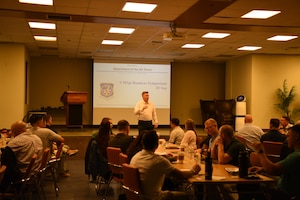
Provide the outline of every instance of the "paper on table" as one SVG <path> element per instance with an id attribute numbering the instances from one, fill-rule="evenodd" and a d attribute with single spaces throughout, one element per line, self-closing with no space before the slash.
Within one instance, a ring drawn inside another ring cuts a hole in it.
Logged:
<path id="1" fill-rule="evenodd" d="M 212 176 L 212 180 L 223 180 L 227 178 L 223 176 Z"/>
<path id="2" fill-rule="evenodd" d="M 167 153 L 165 152 L 155 152 L 155 154 L 160 155 L 167 155 Z"/>
<path id="3" fill-rule="evenodd" d="M 239 168 L 235 167 L 237 168 L 225 168 L 225 170 L 229 173 L 235 172 L 239 172 Z"/>

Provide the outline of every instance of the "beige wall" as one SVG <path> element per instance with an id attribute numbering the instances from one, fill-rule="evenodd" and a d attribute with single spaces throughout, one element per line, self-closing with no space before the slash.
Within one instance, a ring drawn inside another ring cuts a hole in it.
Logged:
<path id="1" fill-rule="evenodd" d="M 183 125 L 186 118 L 192 118 L 196 123 L 197 125 L 202 124 L 202 119 L 200 107 L 200 99 L 206 100 L 219 99 L 223 99 L 225 94 L 225 64 L 217 64 L 209 62 L 195 63 L 176 63 L 176 62 L 172 64 L 171 94 L 171 117 L 178 117 Z"/>
<path id="2" fill-rule="evenodd" d="M 0 44 L 0 71 L 1 77 L 0 92 L 1 96 L 0 113 L 0 128 L 9 128 L 12 123 L 18 120 L 22 120 L 26 109 L 25 102 L 25 80 L 26 72 L 25 74 L 26 54 L 26 50 L 24 45 L 12 44 Z"/>
<path id="3" fill-rule="evenodd" d="M 237 96 L 241 95 L 245 95 L 247 99 L 247 112 L 251 114 L 251 106 L 252 98 L 251 100 L 252 88 L 252 56 L 247 56 L 243 57 L 239 57 L 241 58 L 234 59 L 226 63 L 226 76 L 225 74 L 226 80 L 226 92 L 225 97 L 228 99 L 233 98 L 234 100 Z"/>
<path id="4" fill-rule="evenodd" d="M 280 118 L 282 114 L 274 109 L 274 104 L 279 102 L 278 101 L 275 94 L 276 88 L 282 88 L 282 83 L 287 78 L 288 88 L 294 85 L 296 86 L 296 93 L 300 94 L 300 84 L 298 76 L 300 73 L 300 56 L 267 55 L 255 55 L 251 56 L 247 56 L 229 61 L 226 68 L 227 78 L 226 82 L 232 82 L 231 87 L 226 88 L 228 92 L 226 90 L 226 95 L 235 97 L 239 94 L 245 94 L 247 101 L 247 112 L 252 114 L 254 119 L 254 123 L 262 128 L 266 129 L 269 128 L 269 122 L 270 118 Z M 295 101 L 292 105 L 294 107 L 300 108 L 300 96 L 298 95 Z M 295 121 L 299 119 L 299 115 L 294 118 Z M 229 92 L 229 90 L 234 91 L 236 92 Z"/>
<path id="5" fill-rule="evenodd" d="M 88 102 L 83 105 L 83 124 L 91 124 L 92 116 L 91 110 L 92 106 L 92 61 L 89 59 L 66 59 L 54 57 L 31 57 L 30 76 L 30 110 L 37 110 L 43 107 L 48 107 L 57 108 L 63 106 L 63 102 L 60 102 L 60 98 L 64 91 L 68 89 L 67 85 L 70 85 L 70 90 L 83 91 L 88 92 Z M 61 112 L 58 110 L 53 120 L 54 124 L 65 124 L 65 116 L 63 111 Z"/>

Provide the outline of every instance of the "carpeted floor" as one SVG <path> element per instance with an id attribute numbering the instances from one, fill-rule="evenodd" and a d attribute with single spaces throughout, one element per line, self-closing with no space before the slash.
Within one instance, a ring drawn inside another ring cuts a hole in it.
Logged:
<path id="1" fill-rule="evenodd" d="M 77 200 L 100 199 L 104 199 L 101 195 L 97 196 L 94 183 L 89 182 L 88 177 L 85 173 L 84 168 L 84 160 L 78 160 L 69 159 L 67 162 L 67 166 L 71 175 L 70 177 L 64 178 L 60 178 L 58 184 L 60 189 L 59 194 L 57 198 L 55 192 L 53 182 L 50 177 L 46 177 L 43 182 L 44 190 L 46 195 L 46 199 L 49 200 L 59 199 L 60 200 Z M 120 188 L 119 183 L 112 181 L 108 194 L 105 199 L 109 200 L 117 200 L 119 195 L 119 194 L 123 192 Z"/>

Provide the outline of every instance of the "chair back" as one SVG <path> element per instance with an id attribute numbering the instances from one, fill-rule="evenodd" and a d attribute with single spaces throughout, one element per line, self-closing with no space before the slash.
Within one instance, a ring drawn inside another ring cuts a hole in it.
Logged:
<path id="1" fill-rule="evenodd" d="M 126 199 L 131 200 L 139 200 L 143 193 L 142 191 L 142 187 L 140 178 L 140 174 L 138 168 L 133 166 L 126 163 L 123 163 L 122 165 L 123 177 L 123 187 L 125 191 Z"/>
<path id="2" fill-rule="evenodd" d="M 273 163 L 280 161 L 281 150 L 283 146 L 283 142 L 277 142 L 267 141 L 263 141 L 263 143 L 262 143 L 265 154 L 266 154 L 270 161 L 275 162 Z"/>
<path id="3" fill-rule="evenodd" d="M 2 181 L 4 177 L 5 173 L 7 167 L 4 165 L 2 167 L 1 165 L 0 172 L 0 187 L 2 182 Z"/>
<path id="4" fill-rule="evenodd" d="M 34 154 L 32 157 L 30 162 L 24 174 L 24 178 L 29 178 L 31 176 L 33 168 L 34 165 L 37 157 L 37 154 Z"/>
<path id="5" fill-rule="evenodd" d="M 236 139 L 240 141 L 245 147 L 245 148 L 249 149 L 248 144 L 247 146 L 247 142 L 245 138 L 238 135 L 235 135 Z"/>
<path id="6" fill-rule="evenodd" d="M 124 163 L 128 163 L 128 155 L 125 154 L 121 152 L 119 155 L 120 159 L 120 163 L 123 164 Z"/>
<path id="7" fill-rule="evenodd" d="M 112 178 L 117 181 L 121 182 L 122 180 L 122 168 L 120 160 L 120 157 L 121 149 L 116 147 L 107 147 L 107 155 L 108 165 L 112 173 Z"/>
<path id="8" fill-rule="evenodd" d="M 49 155 L 50 149 L 51 148 L 46 148 L 43 153 L 41 163 L 39 170 L 42 171 L 44 171 L 46 169 Z"/>
<path id="9" fill-rule="evenodd" d="M 261 164 L 259 156 L 257 152 L 251 152 L 250 155 L 250 159 L 249 157 L 251 165 L 252 166 L 258 166 L 262 167 L 262 164 Z"/>
<path id="10" fill-rule="evenodd" d="M 55 155 L 55 158 L 58 159 L 59 159 L 64 145 L 64 143 L 60 143 L 60 146 L 59 144 L 58 149 Z"/>

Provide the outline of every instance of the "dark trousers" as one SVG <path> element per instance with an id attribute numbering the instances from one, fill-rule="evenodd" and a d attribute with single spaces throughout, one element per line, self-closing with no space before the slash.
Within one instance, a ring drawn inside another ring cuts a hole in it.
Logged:
<path id="1" fill-rule="evenodd" d="M 154 126 L 153 127 L 152 121 L 145 121 L 139 120 L 138 122 L 138 126 L 139 134 L 144 130 L 153 130 Z"/>

